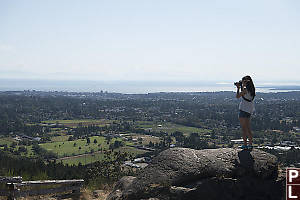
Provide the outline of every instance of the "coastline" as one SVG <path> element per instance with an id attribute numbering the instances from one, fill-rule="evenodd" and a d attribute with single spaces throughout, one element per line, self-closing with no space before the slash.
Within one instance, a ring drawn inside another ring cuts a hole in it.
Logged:
<path id="1" fill-rule="evenodd" d="M 177 81 L 82 81 L 84 80 L 76 81 L 50 80 L 28 80 L 0 79 L 0 91 L 22 91 L 26 90 L 47 91 L 77 92 L 101 92 L 133 94 L 142 94 L 162 92 L 212 92 L 231 91 L 235 91 L 236 89 L 233 84 L 231 84 L 228 82 L 218 83 L 210 81 L 205 82 L 203 81 L 196 82 L 190 81 L 181 81 L 175 82 Z M 268 93 L 283 92 L 300 91 L 300 84 L 295 85 L 275 84 L 257 84 L 256 88 L 257 92 Z"/>

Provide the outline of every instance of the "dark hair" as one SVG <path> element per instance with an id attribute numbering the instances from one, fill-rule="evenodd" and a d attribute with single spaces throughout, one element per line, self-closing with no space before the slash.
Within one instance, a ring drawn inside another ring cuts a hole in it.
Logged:
<path id="1" fill-rule="evenodd" d="M 249 76 L 244 76 L 242 79 L 242 81 L 246 80 L 247 81 L 246 86 L 246 88 L 250 93 L 253 98 L 256 96 L 255 92 L 255 88 L 251 77 Z"/>

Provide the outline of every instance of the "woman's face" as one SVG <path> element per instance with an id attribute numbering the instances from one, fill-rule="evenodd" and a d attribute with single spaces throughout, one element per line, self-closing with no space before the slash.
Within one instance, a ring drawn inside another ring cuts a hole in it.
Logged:
<path id="1" fill-rule="evenodd" d="M 246 86 L 246 85 L 248 81 L 249 80 L 244 79 L 243 81 L 242 79 L 242 85 L 245 86 Z"/>

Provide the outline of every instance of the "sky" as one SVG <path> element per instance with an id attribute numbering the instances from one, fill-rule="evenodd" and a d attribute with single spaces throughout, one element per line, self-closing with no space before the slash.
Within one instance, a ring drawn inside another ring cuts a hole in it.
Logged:
<path id="1" fill-rule="evenodd" d="M 219 82 L 236 81 L 245 75 L 250 75 L 255 80 L 263 82 L 292 82 L 299 81 L 300 67 L 300 0 L 211 0 L 207 1 L 201 0 L 98 0 L 44 0 L 0 0 L 0 79 L 36 79 L 59 80 L 138 81 L 214 81 Z"/>

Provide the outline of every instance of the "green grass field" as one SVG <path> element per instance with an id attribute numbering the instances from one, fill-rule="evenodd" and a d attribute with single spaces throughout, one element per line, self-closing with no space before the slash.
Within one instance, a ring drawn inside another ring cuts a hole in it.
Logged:
<path id="1" fill-rule="evenodd" d="M 131 135 L 133 139 L 143 138 L 141 139 L 143 139 L 142 142 L 143 145 L 148 145 L 150 141 L 153 143 L 158 143 L 162 140 L 160 138 L 148 135 L 132 134 Z"/>
<path id="2" fill-rule="evenodd" d="M 157 123 L 145 121 L 138 121 L 136 122 L 139 128 L 152 128 L 152 131 L 154 131 L 158 132 L 163 131 L 169 133 L 169 134 L 174 132 L 177 131 L 184 133 L 184 135 L 188 135 L 192 133 L 210 133 L 211 131 L 207 129 L 192 127 L 185 126 L 172 123 L 168 122 Z M 159 126 L 160 125 L 162 126 Z"/>
<path id="3" fill-rule="evenodd" d="M 73 157 L 69 159 L 63 159 L 62 162 L 63 164 L 74 165 L 78 165 L 80 163 L 83 165 L 92 163 L 98 161 L 100 161 L 104 159 L 104 154 L 98 153 L 91 155 L 85 155 L 77 157 Z M 58 159 L 57 162 L 60 162 L 60 159 Z"/>
<path id="4" fill-rule="evenodd" d="M 9 147 L 14 141 L 12 138 L 8 137 L 3 137 L 5 138 L 0 138 L 0 145 L 5 145 L 6 143 Z"/>
<path id="5" fill-rule="evenodd" d="M 70 158 L 62 160 L 64 164 L 74 165 L 78 165 L 80 163 L 84 164 L 88 164 L 93 162 L 100 161 L 104 159 L 104 153 L 98 152 L 100 149 L 105 150 L 109 150 L 109 145 L 105 139 L 105 137 L 97 136 L 90 137 L 90 143 L 88 146 L 86 139 L 80 139 L 73 141 L 68 141 L 69 136 L 64 135 L 60 136 L 56 136 L 52 138 L 52 142 L 38 144 L 43 148 L 49 151 L 51 151 L 58 155 L 59 158 L 61 158 L 69 156 Z M 126 152 L 134 155 L 141 154 L 147 151 L 137 149 L 130 147 L 126 146 L 127 145 L 133 145 L 133 143 L 127 142 L 125 141 L 125 146 L 117 149 L 113 150 L 116 151 Z M 21 156 L 32 157 L 36 157 L 32 149 L 32 145 L 29 146 L 24 146 L 27 150 L 27 154 L 22 153 Z M 8 144 L 8 146 L 15 141 L 11 138 L 0 138 L 0 144 Z M 117 140 L 121 141 L 121 137 L 117 139 L 113 138 L 110 143 L 113 143 Z M 17 145 L 15 148 L 16 151 L 20 146 Z M 91 150 L 95 152 L 94 154 L 91 154 Z M 94 143 L 95 138 L 97 141 L 97 143 Z M 87 153 L 89 155 L 82 155 Z M 74 146 L 75 142 L 77 144 Z M 60 160 L 58 158 L 58 163 Z M 81 147 L 81 149 L 78 148 Z"/>
<path id="6" fill-rule="evenodd" d="M 51 141 L 54 142 L 63 142 L 68 140 L 70 136 L 66 135 L 62 135 L 60 136 L 55 136 L 51 138 Z"/>
<path id="7" fill-rule="evenodd" d="M 5 138 L 0 138 L 0 145 L 4 145 L 6 144 L 9 148 L 14 141 L 16 144 L 19 143 L 12 138 L 10 137 L 3 137 Z M 31 145 L 29 146 L 24 146 L 27 150 L 27 154 L 23 153 L 21 153 L 22 156 L 31 157 L 35 156 L 34 155 L 33 150 L 32 152 L 32 147 Z M 17 144 L 14 148 L 14 151 L 17 151 L 20 146 L 18 145 Z M 3 146 L 2 149 L 4 149 Z"/>
<path id="8" fill-rule="evenodd" d="M 42 123 L 53 124 L 57 123 L 62 124 L 78 123 L 84 123 L 88 122 L 93 123 L 98 123 L 109 122 L 109 120 L 99 119 L 85 119 L 81 120 L 77 119 L 79 120 L 52 120 L 42 121 Z"/>
<path id="9" fill-rule="evenodd" d="M 80 125 L 81 123 L 84 126 L 93 125 L 102 126 L 109 125 L 114 122 L 114 120 L 98 119 L 87 119 L 83 120 L 77 119 L 79 120 L 54 120 L 42 121 L 43 124 L 55 124 L 57 123 L 63 125 L 67 127 L 76 127 Z"/>
<path id="10" fill-rule="evenodd" d="M 94 153 L 96 154 L 84 155 L 76 157 L 73 157 L 69 159 L 63 159 L 62 162 L 63 164 L 74 165 L 78 165 L 79 163 L 83 164 L 83 165 L 92 163 L 97 161 L 101 161 L 105 159 L 104 154 L 105 153 Z M 131 147 L 126 146 L 114 150 L 114 152 L 120 151 L 121 152 L 126 152 L 134 156 L 147 152 L 148 151 L 141 150 Z M 61 158 L 56 161 L 60 162 Z"/>
<path id="11" fill-rule="evenodd" d="M 86 139 L 80 139 L 73 141 L 61 141 L 46 143 L 40 144 L 41 147 L 49 151 L 51 151 L 58 155 L 58 157 L 70 156 L 75 155 L 82 154 L 86 152 L 90 152 L 92 150 L 96 151 L 100 148 L 106 149 L 109 147 L 108 146 L 104 140 L 106 139 L 103 137 L 97 136 L 93 136 L 95 137 L 90 137 L 90 143 L 88 146 Z M 95 144 L 93 139 L 97 139 L 97 143 Z M 82 148 L 80 150 L 79 146 L 80 147 Z"/>
<path id="12" fill-rule="evenodd" d="M 97 152 L 95 151 L 99 151 L 102 147 L 102 150 L 108 149 L 109 145 L 105 139 L 105 137 L 99 136 L 92 136 L 94 137 L 89 137 L 90 139 L 90 144 L 88 145 L 86 139 L 80 139 L 73 141 L 62 141 L 52 142 L 40 144 L 41 147 L 49 151 L 51 151 L 58 155 L 59 159 L 61 157 L 72 156 L 86 153 L 90 153 L 92 151 Z M 114 143 L 116 139 L 117 140 L 121 141 L 120 137 L 117 139 L 113 138 L 110 143 Z M 125 146 L 132 143 L 125 142 Z M 94 143 L 95 138 L 97 141 L 97 143 Z"/>

